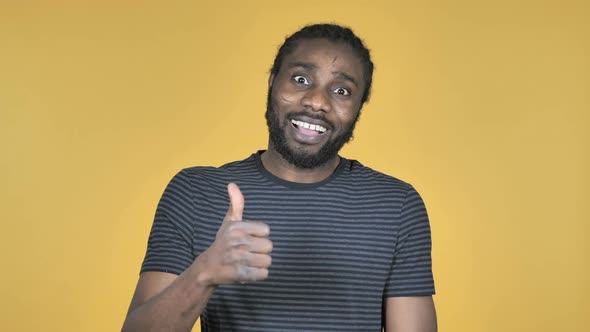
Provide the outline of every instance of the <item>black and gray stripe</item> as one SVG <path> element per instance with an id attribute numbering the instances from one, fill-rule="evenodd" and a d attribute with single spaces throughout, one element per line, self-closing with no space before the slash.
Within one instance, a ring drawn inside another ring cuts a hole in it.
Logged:
<path id="1" fill-rule="evenodd" d="M 268 280 L 246 284 L 223 285 L 216 290 L 201 317 L 202 331 L 381 331 L 383 297 L 434 295 L 434 284 L 431 269 L 431 241 L 428 217 L 421 198 L 411 185 L 368 168 L 356 161 L 344 159 L 331 177 L 319 183 L 311 184 L 291 183 L 275 177 L 262 167 L 259 152 L 244 160 L 217 167 L 195 167 L 182 170 L 171 180 L 160 201 L 148 243 L 148 249 L 141 271 L 158 271 L 181 274 L 212 242 L 228 207 L 227 184 L 232 181 L 238 184 L 245 197 L 244 219 L 262 221 L 269 224 L 273 243 L 272 264 Z"/>

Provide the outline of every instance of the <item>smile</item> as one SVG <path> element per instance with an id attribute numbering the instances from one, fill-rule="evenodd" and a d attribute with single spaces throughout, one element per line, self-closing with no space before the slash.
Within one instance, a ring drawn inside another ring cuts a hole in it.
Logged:
<path id="1" fill-rule="evenodd" d="M 301 128 L 306 129 L 310 131 L 314 131 L 318 133 L 318 134 L 322 134 L 328 130 L 324 127 L 316 124 L 311 124 L 303 121 L 295 120 L 291 120 L 291 122 L 296 128 L 301 129 Z"/>

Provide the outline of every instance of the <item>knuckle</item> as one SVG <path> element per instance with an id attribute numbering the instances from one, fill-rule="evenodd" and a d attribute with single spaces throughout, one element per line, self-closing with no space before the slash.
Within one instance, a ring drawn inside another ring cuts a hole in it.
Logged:
<path id="1" fill-rule="evenodd" d="M 223 258 L 223 262 L 226 264 L 231 264 L 235 262 L 236 260 L 235 254 L 233 250 L 226 253 Z"/>
<path id="2" fill-rule="evenodd" d="M 256 275 L 254 269 L 249 267 L 245 267 L 244 270 L 244 279 L 248 281 L 255 281 L 257 280 Z"/>
<path id="3" fill-rule="evenodd" d="M 263 276 L 265 279 L 268 274 L 268 270 L 266 270 L 266 272 L 261 273 L 262 269 L 259 269 L 246 266 L 240 265 L 237 270 L 238 278 L 241 281 L 253 281 L 260 280 Z"/>
<path id="4" fill-rule="evenodd" d="M 239 228 L 239 224 L 236 222 L 229 222 L 227 227 L 227 231 L 230 233 L 235 233 Z"/>
<path id="5" fill-rule="evenodd" d="M 229 251 L 226 256 L 226 262 L 229 263 L 239 263 L 242 261 L 243 257 L 243 251 L 239 249 L 234 248 Z"/>
<path id="6" fill-rule="evenodd" d="M 234 234 L 236 235 L 231 236 L 229 241 L 228 242 L 229 246 L 233 248 L 239 249 L 243 249 L 245 246 L 247 249 L 249 243 L 247 237 L 246 237 L 242 235 Z"/>
<path id="7" fill-rule="evenodd" d="M 247 276 L 248 272 L 247 273 L 247 268 L 241 265 L 237 265 L 236 268 L 236 272 L 238 280 L 245 280 Z"/>
<path id="8" fill-rule="evenodd" d="M 227 246 L 229 250 L 240 250 L 242 247 L 242 241 L 239 240 L 241 239 L 231 239 L 227 241 Z"/>
<path id="9" fill-rule="evenodd" d="M 233 251 L 236 262 L 241 262 L 246 258 L 246 251 L 241 248 L 235 248 L 237 249 L 233 249 Z"/>
<path id="10" fill-rule="evenodd" d="M 251 238 L 248 236 L 242 236 L 239 240 L 237 245 L 244 250 L 248 250 L 251 248 L 252 244 Z"/>
<path id="11" fill-rule="evenodd" d="M 243 265 L 250 265 L 250 258 L 248 254 L 244 252 L 243 252 L 239 255 L 238 260 L 238 262 Z"/>

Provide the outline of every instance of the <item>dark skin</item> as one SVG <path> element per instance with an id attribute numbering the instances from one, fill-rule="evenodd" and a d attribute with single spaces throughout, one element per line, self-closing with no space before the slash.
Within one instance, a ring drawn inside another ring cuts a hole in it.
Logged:
<path id="1" fill-rule="evenodd" d="M 230 183 L 228 189 L 230 205 L 215 240 L 207 250 L 197 257 L 191 266 L 180 275 L 158 272 L 141 273 L 122 331 L 190 331 L 218 285 L 263 280 L 268 277 L 271 260 L 272 243 L 268 238 L 270 230 L 267 224 L 259 221 L 241 222 L 245 200 L 237 185 Z M 352 126 L 362 106 L 361 99 L 364 88 L 362 64 L 349 46 L 320 39 L 301 41 L 291 55 L 286 56 L 278 74 L 269 78 L 272 106 L 278 114 L 281 127 L 285 131 L 288 147 L 304 154 L 317 153 L 322 146 Z M 386 331 L 417 332 L 436 332 L 436 316 L 431 296 L 388 298 L 384 300 L 385 324 Z M 309 169 L 301 169 L 287 162 L 269 140 L 268 150 L 260 156 L 264 167 L 275 176 L 291 182 L 312 183 L 324 180 L 334 172 L 340 161 L 337 154 L 321 166 Z M 312 125 L 318 125 L 326 130 L 322 133 L 314 133 L 300 125 L 293 125 L 292 120 L 308 122 Z M 322 113 L 322 120 L 303 116 L 296 119 L 289 118 L 289 113 L 305 111 L 309 114 Z"/>
<path id="2" fill-rule="evenodd" d="M 363 77 L 363 66 L 350 47 L 344 44 L 335 44 L 323 39 L 304 41 L 286 58 L 277 76 L 271 76 L 269 80 L 272 107 L 278 114 L 290 148 L 309 154 L 317 153 L 321 146 L 352 126 L 361 108 L 362 95 L 365 88 Z M 268 149 L 262 156 L 262 163 L 273 175 L 292 182 L 307 183 L 319 182 L 331 175 L 339 163 L 339 156 L 335 156 L 323 165 L 312 169 L 301 169 L 287 162 L 276 150 L 270 140 Z M 286 116 L 291 112 L 303 112 L 316 113 L 326 120 L 320 121 L 303 117 L 297 118 L 304 121 L 315 122 L 326 127 L 327 131 L 319 135 L 308 136 L 290 123 Z"/>

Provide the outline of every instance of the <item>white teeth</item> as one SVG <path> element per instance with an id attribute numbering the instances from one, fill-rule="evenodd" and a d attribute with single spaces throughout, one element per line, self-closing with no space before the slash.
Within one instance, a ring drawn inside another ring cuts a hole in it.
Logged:
<path id="1" fill-rule="evenodd" d="M 327 129 L 321 126 L 316 124 L 312 124 L 305 122 L 297 120 L 291 120 L 291 122 L 297 126 L 312 130 L 319 131 L 317 132 L 323 133 L 327 131 Z"/>

